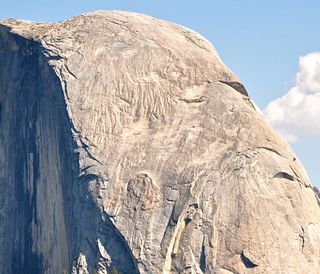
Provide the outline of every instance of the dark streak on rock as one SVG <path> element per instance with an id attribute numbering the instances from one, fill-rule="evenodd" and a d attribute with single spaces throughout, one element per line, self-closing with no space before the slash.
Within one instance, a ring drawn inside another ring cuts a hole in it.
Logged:
<path id="1" fill-rule="evenodd" d="M 302 242 L 301 245 L 301 252 L 304 253 L 305 239 L 304 233 L 304 229 L 301 225 L 301 232 L 299 233 L 299 237 L 300 237 Z"/>
<path id="2" fill-rule="evenodd" d="M 6 88 L 11 89 L 15 104 L 8 128 L 9 134 L 13 138 L 6 143 L 13 150 L 7 160 L 11 165 L 14 195 L 11 199 L 15 202 L 10 209 L 9 216 L 12 219 L 8 223 L 9 230 L 7 238 L 12 240 L 10 248 L 7 248 L 9 255 L 11 252 L 11 262 L 8 262 L 11 273 L 41 274 L 49 266 L 42 255 L 34 247 L 34 241 L 32 227 L 38 224 L 37 215 L 37 185 L 40 177 L 39 166 L 39 150 L 37 146 L 37 135 L 36 124 L 39 114 L 39 102 L 37 99 L 40 91 L 38 74 L 39 74 L 37 43 L 10 32 L 9 28 L 1 25 L 1 30 L 7 32 L 7 44 L 14 40 L 17 46 L 17 51 L 12 51 L 9 46 L 5 53 L 0 58 L 2 69 L 7 68 L 10 75 L 11 69 L 18 68 L 19 72 L 14 72 L 20 76 L 15 82 L 8 80 Z M 29 182 L 29 186 L 25 184 L 26 174 L 33 174 Z M 0 90 L 5 94 L 6 90 Z M 9 64 L 7 60 L 12 60 Z M 2 104 L 0 111 L 2 114 Z M 14 153 L 14 151 L 19 151 L 19 153 Z M 11 178 L 7 178 L 9 182 Z"/>
<path id="3" fill-rule="evenodd" d="M 200 269 L 201 269 L 204 274 L 206 270 L 206 255 L 205 244 L 204 239 L 203 237 L 202 248 L 201 246 L 200 262 Z"/>

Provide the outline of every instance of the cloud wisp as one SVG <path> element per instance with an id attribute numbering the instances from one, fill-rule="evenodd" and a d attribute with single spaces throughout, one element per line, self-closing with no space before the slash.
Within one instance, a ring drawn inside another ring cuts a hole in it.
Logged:
<path id="1" fill-rule="evenodd" d="M 299 58 L 299 71 L 296 76 L 296 81 L 295 86 L 290 89 L 286 94 L 270 102 L 264 110 L 265 115 L 275 129 L 277 129 L 282 136 L 290 142 L 294 142 L 297 141 L 300 135 L 319 136 L 320 138 L 320 52 L 315 52 Z"/>

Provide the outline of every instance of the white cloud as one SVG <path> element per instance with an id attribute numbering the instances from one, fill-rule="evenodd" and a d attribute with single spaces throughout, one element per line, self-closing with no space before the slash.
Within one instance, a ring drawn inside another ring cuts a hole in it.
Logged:
<path id="1" fill-rule="evenodd" d="M 320 52 L 315 52 L 299 58 L 299 71 L 296 76 L 296 81 L 295 86 L 290 89 L 286 94 L 270 102 L 264 110 L 264 112 L 267 118 L 273 126 L 275 128 L 290 142 L 297 141 L 300 134 L 307 135 L 320 136 Z"/>

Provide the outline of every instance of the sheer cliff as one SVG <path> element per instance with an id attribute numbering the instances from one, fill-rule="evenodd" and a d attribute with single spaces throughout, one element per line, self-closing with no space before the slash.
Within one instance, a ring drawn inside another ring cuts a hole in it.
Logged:
<path id="1" fill-rule="evenodd" d="M 0 273 L 50 274 L 65 273 L 127 273 L 215 273 L 219 274 L 246 273 L 320 273 L 320 213 L 319 202 L 301 164 L 289 147 L 273 130 L 258 111 L 238 77 L 223 64 L 213 46 L 198 34 L 184 27 L 139 14 L 114 11 L 96 11 L 53 24 L 14 20 L 0 21 Z"/>

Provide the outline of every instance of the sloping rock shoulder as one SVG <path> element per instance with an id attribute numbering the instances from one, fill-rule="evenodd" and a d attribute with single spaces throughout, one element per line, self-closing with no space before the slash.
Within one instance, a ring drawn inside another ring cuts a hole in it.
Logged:
<path id="1" fill-rule="evenodd" d="M 239 79 L 222 63 L 215 50 L 204 38 L 186 28 L 139 14 L 113 11 L 98 11 L 53 24 L 34 23 L 25 21 L 8 20 L 0 22 L 0 186 L 0 273 L 221 273 L 320 273 L 320 210 L 315 195 L 302 166 L 288 146 L 274 132 L 254 107 Z"/>

